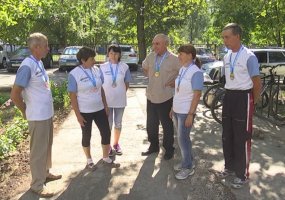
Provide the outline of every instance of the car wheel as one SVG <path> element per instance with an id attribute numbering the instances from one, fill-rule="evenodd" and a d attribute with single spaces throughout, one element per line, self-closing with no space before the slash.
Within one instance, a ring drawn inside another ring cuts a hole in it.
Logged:
<path id="1" fill-rule="evenodd" d="M 0 63 L 2 69 L 3 67 L 4 69 L 7 68 L 7 63 L 6 58 L 3 58 L 1 65 Z"/>
<path id="2" fill-rule="evenodd" d="M 129 64 L 130 71 L 137 71 L 138 69 L 138 65 L 136 64 Z"/>

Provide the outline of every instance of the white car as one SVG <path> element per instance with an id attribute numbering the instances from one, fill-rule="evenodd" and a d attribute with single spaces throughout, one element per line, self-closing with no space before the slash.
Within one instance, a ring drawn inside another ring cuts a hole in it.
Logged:
<path id="1" fill-rule="evenodd" d="M 269 75 L 269 70 L 270 66 L 275 66 L 281 64 L 282 66 L 277 67 L 274 71 L 277 73 L 275 74 L 282 76 L 280 77 L 284 77 L 285 75 L 285 49 L 251 49 L 251 50 L 256 56 L 260 65 L 262 71 L 261 72 L 267 74 L 265 75 Z"/>
<path id="2" fill-rule="evenodd" d="M 69 46 L 65 48 L 59 58 L 59 71 L 69 71 L 79 65 L 79 61 L 77 59 L 76 55 L 78 52 L 82 47 L 83 46 Z"/>
<path id="3" fill-rule="evenodd" d="M 212 84 L 219 81 L 219 78 L 220 70 L 223 65 L 223 61 L 216 61 L 214 62 L 210 62 L 202 65 L 201 68 L 204 72 L 203 74 L 204 78 L 204 84 Z"/>
<path id="4" fill-rule="evenodd" d="M 129 65 L 130 70 L 132 70 L 137 71 L 138 67 L 138 60 L 139 62 L 138 56 L 136 52 L 132 46 L 130 45 L 119 45 L 121 49 L 121 61 Z M 106 61 L 108 61 L 108 57 L 106 55 Z"/>

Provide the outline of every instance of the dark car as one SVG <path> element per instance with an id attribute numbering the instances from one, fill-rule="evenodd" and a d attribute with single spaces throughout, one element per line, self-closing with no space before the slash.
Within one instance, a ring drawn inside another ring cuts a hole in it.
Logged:
<path id="1" fill-rule="evenodd" d="M 29 56 L 31 55 L 31 53 L 28 47 L 21 47 L 14 52 L 13 53 L 9 60 L 10 60 L 8 64 L 7 65 L 7 71 L 10 72 L 16 72 L 19 67 L 24 59 Z M 52 56 L 49 52 L 46 57 L 42 59 L 43 64 L 46 69 L 48 68 L 52 68 L 53 64 L 53 61 Z"/>

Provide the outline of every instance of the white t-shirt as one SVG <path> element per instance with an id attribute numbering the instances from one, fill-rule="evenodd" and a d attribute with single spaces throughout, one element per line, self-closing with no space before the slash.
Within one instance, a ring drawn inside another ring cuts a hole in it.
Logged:
<path id="1" fill-rule="evenodd" d="M 107 62 L 101 65 L 100 66 L 100 70 L 101 68 L 104 78 L 104 82 L 103 86 L 108 106 L 108 107 L 115 108 L 121 108 L 126 106 L 127 104 L 126 88 L 125 81 L 125 77 L 127 72 L 129 68 L 127 64 L 120 62 L 118 64 L 118 68 L 116 80 L 116 87 L 112 87 L 113 79 L 112 73 L 110 67 L 110 62 Z M 115 76 L 117 64 L 112 64 L 111 67 L 112 67 L 114 76 Z"/>
<path id="2" fill-rule="evenodd" d="M 26 105 L 26 116 L 28 121 L 40 121 L 49 119 L 53 116 L 54 112 L 52 94 L 49 85 L 49 77 L 48 77 L 41 61 L 32 60 L 30 57 L 26 57 L 21 64 L 16 76 L 15 84 L 24 88 L 22 95 Z"/>
<path id="3" fill-rule="evenodd" d="M 202 71 L 195 65 L 193 65 L 189 67 L 184 67 L 184 66 L 179 70 L 179 74 L 175 80 L 175 94 L 173 100 L 173 111 L 176 113 L 183 114 L 187 114 L 189 111 L 192 101 L 194 93 L 193 92 L 192 78 L 194 74 L 198 72 L 200 73 L 196 80 L 197 81 L 199 82 L 195 83 L 197 88 L 194 89 L 197 89 L 202 90 L 203 86 L 203 76 Z M 186 73 L 182 76 L 182 78 L 179 87 L 179 91 L 177 90 L 178 86 L 178 83 L 179 79 L 184 72 Z M 184 71 L 187 70 L 186 72 Z"/>
<path id="4" fill-rule="evenodd" d="M 68 82 L 68 91 L 71 92 L 75 92 L 77 93 L 77 97 L 79 109 L 81 113 L 90 113 L 99 111 L 105 108 L 102 99 L 101 92 L 101 88 L 103 81 L 101 77 L 101 72 L 99 68 L 95 66 L 89 69 L 86 69 L 80 66 L 78 66 L 71 71 L 69 75 Z M 96 82 L 96 87 L 94 87 L 94 86 L 91 79 L 94 77 Z"/>
<path id="5" fill-rule="evenodd" d="M 252 81 L 251 76 L 258 75 L 259 73 L 258 65 L 257 60 L 255 56 L 250 50 L 245 47 L 243 47 L 238 56 L 237 59 L 236 58 L 238 52 L 233 52 L 230 50 L 224 57 L 224 68 L 223 70 L 225 74 L 226 80 L 225 88 L 231 90 L 247 90 L 252 89 L 253 85 Z M 235 58 L 237 60 L 236 61 L 234 67 L 234 79 L 231 79 L 230 76 L 231 71 L 230 70 L 230 59 L 233 65 Z M 248 66 L 248 61 L 253 57 L 255 62 L 251 62 L 251 66 Z"/>

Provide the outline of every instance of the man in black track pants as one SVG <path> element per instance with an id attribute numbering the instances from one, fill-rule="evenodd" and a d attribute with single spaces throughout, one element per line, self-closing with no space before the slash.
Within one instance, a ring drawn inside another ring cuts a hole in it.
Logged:
<path id="1" fill-rule="evenodd" d="M 249 174 L 249 165 L 251 150 L 252 124 L 253 110 L 254 105 L 258 100 L 260 96 L 261 86 L 261 80 L 259 76 L 259 66 L 256 56 L 251 51 L 241 44 L 242 29 L 237 23 L 230 23 L 225 26 L 222 32 L 222 35 L 225 46 L 229 49 L 228 53 L 224 56 L 224 67 L 222 68 L 222 72 L 225 76 L 226 82 L 225 86 L 226 92 L 223 102 L 222 121 L 223 130 L 222 137 L 223 150 L 225 162 L 225 167 L 223 171 L 218 174 L 222 179 L 232 174 L 236 176 L 231 184 L 232 188 L 241 188 L 244 184 L 248 182 Z"/>

